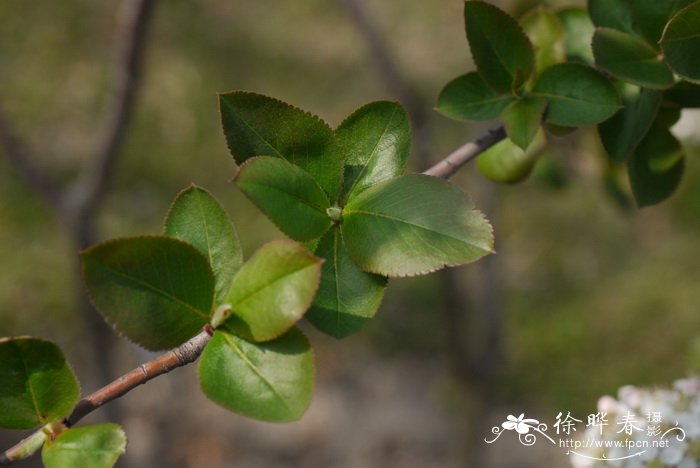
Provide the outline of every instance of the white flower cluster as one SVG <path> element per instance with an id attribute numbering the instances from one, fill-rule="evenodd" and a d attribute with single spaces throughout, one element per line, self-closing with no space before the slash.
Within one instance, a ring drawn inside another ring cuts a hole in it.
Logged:
<path id="1" fill-rule="evenodd" d="M 672 389 L 643 389 L 632 386 L 625 386 L 619 389 L 617 399 L 607 395 L 598 400 L 598 414 L 603 416 L 608 424 L 590 424 L 580 436 L 584 447 L 570 454 L 570 461 L 574 467 L 603 467 L 610 466 L 630 468 L 660 468 L 664 467 L 695 468 L 700 467 L 700 378 L 688 378 L 675 381 Z M 632 420 L 631 424 L 624 425 L 625 420 Z"/>

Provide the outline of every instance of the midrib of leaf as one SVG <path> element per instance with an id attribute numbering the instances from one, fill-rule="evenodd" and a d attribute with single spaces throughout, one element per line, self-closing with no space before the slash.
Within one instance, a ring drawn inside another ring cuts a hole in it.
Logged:
<path id="1" fill-rule="evenodd" d="M 207 253 L 210 265 L 213 271 L 214 266 L 211 243 L 210 240 L 209 226 L 208 219 L 203 209 L 202 205 L 198 200 L 197 205 L 198 210 L 202 219 L 202 223 L 204 224 L 204 229 L 205 238 L 207 246 Z M 197 198 L 199 199 L 200 195 L 197 195 Z"/>
<path id="2" fill-rule="evenodd" d="M 254 290 L 249 294 L 231 306 L 233 310 L 240 307 L 250 300 L 256 295 L 264 290 L 273 286 L 274 284 L 279 282 L 286 278 L 286 277 L 294 275 L 306 269 L 314 266 L 314 262 L 310 264 L 302 267 L 295 270 L 291 272 L 285 273 L 264 284 L 260 287 Z M 235 287 L 235 283 L 233 286 Z"/>
<path id="3" fill-rule="evenodd" d="M 37 402 L 36 397 L 33 386 L 31 377 L 25 358 L 23 350 L 21 349 L 19 345 L 15 345 L 18 350 L 19 350 L 24 370 L 24 373 L 27 378 L 27 383 L 32 402 L 36 416 L 38 417 L 41 422 L 46 418 L 43 418 Z"/>
<path id="4" fill-rule="evenodd" d="M 301 204 L 308 207 L 317 212 L 321 214 L 325 217 L 326 216 L 325 209 L 309 203 L 305 200 L 296 195 L 292 194 L 293 193 L 266 184 L 254 182 L 244 182 L 244 185 L 249 185 L 254 186 L 261 187 L 268 191 L 273 191 L 280 194 L 287 195 L 288 197 L 298 201 Z M 319 188 L 324 194 L 323 189 L 319 187 Z M 328 204 L 330 207 L 330 202 Z"/>
<path id="5" fill-rule="evenodd" d="M 581 98 L 577 98 L 561 95 L 541 92 L 533 92 L 532 95 L 536 97 L 541 97 L 557 99 L 568 101 L 577 102 L 583 102 L 587 104 L 603 107 L 615 107 L 617 108 L 622 107 L 618 104 L 613 105 L 595 101 L 591 101 Z"/>
<path id="6" fill-rule="evenodd" d="M 234 106 L 233 106 L 225 99 L 224 101 L 228 107 L 232 112 L 255 136 L 272 150 L 279 157 L 283 159 L 288 161 L 288 159 L 274 146 L 266 139 L 262 137 L 248 121 L 243 117 L 241 113 L 237 112 Z"/>
<path id="7" fill-rule="evenodd" d="M 499 53 L 497 49 L 491 46 L 492 42 L 490 37 L 483 28 L 482 29 L 479 24 L 478 30 L 482 33 L 483 37 L 487 39 L 487 44 L 489 44 L 489 49 L 491 50 L 501 66 L 511 78 L 511 82 L 515 72 L 511 72 L 510 68 L 506 65 L 503 59 Z"/>
<path id="8" fill-rule="evenodd" d="M 340 312 L 339 314 L 340 304 L 339 286 L 338 275 L 338 241 L 339 233 L 336 228 L 333 234 L 334 237 L 333 242 L 333 260 L 335 289 L 336 303 L 335 311 L 336 319 L 336 334 L 340 334 Z"/>
<path id="9" fill-rule="evenodd" d="M 223 336 L 227 342 L 241 358 L 250 368 L 265 384 L 272 392 L 283 404 L 287 409 L 291 411 L 291 409 L 282 395 L 278 392 L 273 384 L 266 378 L 258 367 L 248 359 L 248 357 L 236 344 L 233 340 L 228 334 L 224 333 Z"/>

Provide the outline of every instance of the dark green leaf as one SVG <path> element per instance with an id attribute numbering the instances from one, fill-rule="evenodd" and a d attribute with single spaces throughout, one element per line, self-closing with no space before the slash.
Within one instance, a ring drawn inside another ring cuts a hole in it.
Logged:
<path id="1" fill-rule="evenodd" d="M 315 179 L 332 200 L 337 195 L 342 173 L 343 161 L 342 152 L 336 142 L 332 129 L 317 117 L 270 97 L 246 92 L 232 92 L 219 95 L 222 121 L 225 135 L 230 150 L 239 165 L 251 157 L 260 156 L 270 156 L 282 158 L 302 168 Z"/>
<path id="2" fill-rule="evenodd" d="M 533 46 L 516 21 L 506 13 L 494 6 L 480 1 L 466 1 L 464 10 L 466 31 L 472 55 L 479 73 L 487 84 L 500 93 L 508 93 L 519 88 L 530 76 L 533 72 L 535 63 Z"/>
<path id="3" fill-rule="evenodd" d="M 545 69 L 552 65 L 562 62 L 566 59 L 566 51 L 563 26 L 557 16 L 547 9 L 540 6 L 527 13 L 520 21 L 523 29 L 534 47 L 535 52 L 536 74 L 540 73 Z"/>
<path id="4" fill-rule="evenodd" d="M 664 99 L 678 107 L 683 108 L 696 108 L 700 107 L 700 85 L 682 81 L 676 84 L 664 93 Z"/>
<path id="5" fill-rule="evenodd" d="M 502 141 L 493 146 L 479 156 L 477 160 L 477 165 L 480 172 L 489 179 L 495 182 L 513 184 L 523 181 L 529 176 L 546 144 L 546 140 L 542 132 L 538 132 L 537 137 L 527 150 L 523 150 L 508 139 Z"/>
<path id="6" fill-rule="evenodd" d="M 681 145 L 668 129 L 661 125 L 655 123 L 640 144 L 628 164 L 628 171 L 631 185 L 637 204 L 641 207 L 652 205 L 662 202 L 673 194 L 680 182 L 684 171 L 684 160 Z"/>
<path id="7" fill-rule="evenodd" d="M 61 433 L 53 440 L 49 439 L 46 443 L 42 452 L 42 460 L 46 468 L 88 467 L 93 468 L 108 468 L 113 467 L 119 457 L 125 452 L 126 444 L 126 437 L 121 427 L 116 424 L 101 424 L 89 426 L 71 428 Z"/>
<path id="8" fill-rule="evenodd" d="M 81 257 L 84 276 L 92 301 L 105 318 L 121 334 L 148 349 L 157 350 L 175 347 L 193 336 L 208 322 L 213 303 L 214 291 L 214 276 L 206 258 L 191 245 L 173 238 L 152 236 L 116 240 L 96 245 L 82 252 Z"/>
<path id="9" fill-rule="evenodd" d="M 322 269 L 321 283 L 312 306 L 306 315 L 307 319 L 317 328 L 327 334 L 337 338 L 342 338 L 356 331 L 375 314 L 381 303 L 387 282 L 386 278 L 360 270 L 348 256 L 339 229 L 333 229 L 322 238 L 315 253 L 326 260 Z"/>
<path id="10" fill-rule="evenodd" d="M 593 56 L 591 46 L 592 39 L 595 28 L 585 8 L 576 7 L 570 7 L 558 11 L 557 15 L 564 29 L 565 44 L 567 59 L 571 61 L 580 61 L 589 64 L 593 63 Z"/>
<path id="11" fill-rule="evenodd" d="M 588 0 L 588 11 L 594 25 L 598 27 L 604 27 L 614 29 L 632 34 L 636 34 L 635 23 L 629 0 Z"/>
<path id="12" fill-rule="evenodd" d="M 451 81 L 444 87 L 439 96 L 437 106 L 437 110 L 449 118 L 460 120 L 490 120 L 498 118 L 503 110 L 517 98 L 511 93 L 498 93 L 486 84 L 477 72 L 470 72 Z"/>
<path id="13" fill-rule="evenodd" d="M 597 65 L 618 79 L 644 87 L 656 89 L 664 89 L 673 85 L 674 77 L 670 70 L 658 56 L 658 52 L 645 41 L 637 36 L 608 28 L 598 28 L 595 33 L 592 44 L 593 51 Z"/>
<path id="14" fill-rule="evenodd" d="M 632 91 L 623 97 L 624 107 L 611 118 L 598 126 L 598 131 L 602 142 L 607 152 L 614 161 L 623 162 L 631 155 L 649 129 L 656 117 L 662 98 L 662 92 L 648 89 L 640 89 L 636 87 L 630 87 Z"/>
<path id="15" fill-rule="evenodd" d="M 343 200 L 358 194 L 370 186 L 403 174 L 410 147 L 411 133 L 408 115 L 400 104 L 389 102 L 374 102 L 362 107 L 349 116 L 336 130 L 338 140 L 346 156 L 345 160 Z"/>
<path id="16" fill-rule="evenodd" d="M 667 128 L 671 128 L 674 125 L 680 120 L 681 114 L 681 109 L 675 105 L 666 103 L 662 103 L 658 110 L 656 121 L 658 124 L 663 126 Z"/>
<path id="17" fill-rule="evenodd" d="M 326 211 L 330 206 L 329 199 L 323 190 L 307 172 L 284 160 L 272 157 L 257 157 L 248 160 L 241 167 L 235 179 L 240 189 L 288 236 L 299 241 L 309 241 L 319 237 L 330 227 L 331 221 Z"/>
<path id="18" fill-rule="evenodd" d="M 689 81 L 700 83 L 700 1 L 696 1 L 678 12 L 667 24 L 660 42 L 666 61 L 676 74 Z"/>
<path id="19" fill-rule="evenodd" d="M 686 6 L 696 0 L 627 0 L 630 9 L 634 17 L 636 29 L 650 44 L 657 45 L 666 24 L 673 15 Z"/>
<path id="20" fill-rule="evenodd" d="M 539 78 L 533 90 L 533 95 L 546 98 L 548 102 L 548 108 L 544 118 L 549 122 L 565 126 L 576 126 L 599 123 L 611 117 L 620 107 L 620 98 L 615 88 L 602 74 L 587 66 L 575 63 L 565 63 L 556 65 L 545 70 Z"/>
<path id="21" fill-rule="evenodd" d="M 310 305 L 318 288 L 321 272 L 321 261 L 296 242 L 280 240 L 268 243 L 262 247 L 244 264 L 235 277 L 227 301 L 231 306 L 230 315 L 223 317 L 225 328 L 251 341 L 267 341 L 282 335 L 299 320 Z"/>
<path id="22" fill-rule="evenodd" d="M 310 403 L 313 391 L 314 377 L 313 355 L 309 343 L 300 331 L 293 329 L 281 337 L 269 342 L 258 344 L 250 343 L 236 336 L 217 330 L 201 356 L 199 364 L 199 377 L 202 390 L 212 401 L 231 411 L 256 419 L 278 422 L 300 419 Z"/>
<path id="23" fill-rule="evenodd" d="M 216 199 L 208 191 L 193 185 L 179 194 L 171 207 L 165 220 L 164 231 L 165 235 L 182 240 L 192 245 L 208 259 L 215 276 L 215 297 L 219 303 L 228 293 L 233 277 L 243 262 L 242 251 L 238 236 L 226 213 Z"/>
<path id="24" fill-rule="evenodd" d="M 503 121 L 508 136 L 511 141 L 524 150 L 527 150 L 530 144 L 535 137 L 542 121 L 542 117 L 547 103 L 545 99 L 537 98 L 524 98 L 513 103 L 506 109 L 503 115 Z"/>
<path id="25" fill-rule="evenodd" d="M 454 186 L 442 180 L 424 175 L 415 174 L 400 177 L 372 187 L 350 201 L 345 208 L 341 225 L 343 237 L 349 255 L 362 270 L 390 277 L 419 275 L 434 271 L 445 266 L 454 266 L 474 261 L 491 252 L 493 243 L 491 226 L 480 212 L 475 210 L 466 195 Z"/>
<path id="26" fill-rule="evenodd" d="M 78 383 L 61 350 L 53 343 L 31 337 L 0 338 L 0 427 L 15 429 L 28 429 L 51 422 L 59 421 L 68 416 L 78 400 L 80 392 Z"/>

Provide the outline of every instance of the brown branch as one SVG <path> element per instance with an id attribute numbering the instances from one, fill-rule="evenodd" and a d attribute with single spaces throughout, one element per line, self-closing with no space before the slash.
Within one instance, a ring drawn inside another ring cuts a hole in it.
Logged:
<path id="1" fill-rule="evenodd" d="M 461 167 L 474 159 L 480 154 L 502 140 L 507 136 L 503 126 L 499 126 L 474 140 L 463 145 L 427 170 L 423 172 L 423 174 L 444 179 L 448 179 L 458 171 Z"/>

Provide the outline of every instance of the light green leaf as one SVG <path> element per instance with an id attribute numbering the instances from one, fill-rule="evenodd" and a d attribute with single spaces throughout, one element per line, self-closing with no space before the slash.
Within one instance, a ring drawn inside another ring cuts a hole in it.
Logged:
<path id="1" fill-rule="evenodd" d="M 331 221 L 326 211 L 330 206 L 328 197 L 323 190 L 307 172 L 284 160 L 272 157 L 257 157 L 248 160 L 241 167 L 235 179 L 236 185 L 286 234 L 297 241 L 309 241 L 319 237 L 331 227 Z"/>
<path id="2" fill-rule="evenodd" d="M 334 199 L 340 187 L 343 164 L 342 150 L 338 147 L 332 129 L 319 118 L 290 105 L 269 97 L 252 93 L 238 91 L 219 95 L 222 122 L 228 146 L 236 161 L 240 165 L 251 157 L 260 156 L 269 156 L 282 158 L 302 168 L 314 178 L 324 190 L 330 199 Z"/>
<path id="3" fill-rule="evenodd" d="M 282 335 L 300 319 L 309 307 L 318 288 L 321 272 L 321 261 L 296 242 L 282 240 L 268 243 L 263 246 L 244 264 L 235 277 L 227 302 L 231 307 L 230 312 L 222 318 L 225 327 L 230 331 L 251 341 L 267 341 Z"/>
<path id="4" fill-rule="evenodd" d="M 661 60 L 658 56 L 658 52 L 640 37 L 612 29 L 606 28 L 598 28 L 593 38 L 592 46 L 595 59 L 597 65 L 618 79 L 640 86 L 656 89 L 664 89 L 673 85 L 675 79 L 669 68 Z"/>
<path id="5" fill-rule="evenodd" d="M 84 467 L 97 468 L 108 468 L 113 467 L 119 457 L 125 452 L 126 444 L 126 436 L 120 426 L 113 423 L 71 428 L 59 434 L 53 441 L 49 439 L 46 443 L 42 452 L 42 461 L 46 468 Z"/>
<path id="6" fill-rule="evenodd" d="M 406 112 L 400 104 L 389 102 L 374 102 L 360 108 L 343 121 L 336 131 L 336 135 L 345 154 L 344 185 L 343 194 L 340 198 L 344 200 L 360 193 L 370 186 L 403 174 L 410 147 L 411 134 L 409 118 Z"/>
<path id="7" fill-rule="evenodd" d="M 524 31 L 534 47 L 536 67 L 535 65 L 536 74 L 541 73 L 545 69 L 552 65 L 565 61 L 566 57 L 566 51 L 563 26 L 557 16 L 547 9 L 541 6 L 531 10 L 523 16 L 520 22 Z"/>
<path id="8" fill-rule="evenodd" d="M 565 126 L 576 126 L 599 123 L 611 117 L 620 107 L 620 98 L 615 88 L 602 74 L 587 66 L 575 63 L 565 63 L 555 65 L 545 70 L 539 78 L 531 95 L 546 98 L 548 102 L 548 108 L 544 118 L 549 122 Z"/>
<path id="9" fill-rule="evenodd" d="M 664 94 L 664 100 L 680 108 L 700 108 L 700 85 L 682 81 L 677 83 L 672 87 L 667 90 Z"/>
<path id="10" fill-rule="evenodd" d="M 40 425 L 61 420 L 68 416 L 79 399 L 80 389 L 77 381 L 61 350 L 53 343 L 35 338 L 28 337 L 0 338 L 0 427 L 15 429 L 30 429 Z"/>
<path id="11" fill-rule="evenodd" d="M 344 210 L 341 226 L 344 241 L 349 255 L 362 270 L 390 277 L 419 275 L 431 272 L 446 266 L 458 265 L 474 261 L 491 252 L 493 244 L 492 229 L 483 215 L 475 210 L 466 195 L 448 182 L 428 176 L 414 174 L 396 178 L 372 187 L 350 201 Z"/>
<path id="12" fill-rule="evenodd" d="M 547 101 L 541 98 L 524 98 L 513 103 L 506 109 L 502 116 L 507 135 L 509 139 L 523 150 L 527 149 L 535 137 L 542 122 L 542 117 L 546 107 Z"/>
<path id="13" fill-rule="evenodd" d="M 326 260 L 322 268 L 321 282 L 313 303 L 305 317 L 317 328 L 327 334 L 337 338 L 342 338 L 355 332 L 366 322 L 374 316 L 381 303 L 387 282 L 386 278 L 360 270 L 348 256 L 339 229 L 333 229 L 322 238 L 315 253 Z"/>
<path id="14" fill-rule="evenodd" d="M 152 236 L 120 239 L 96 245 L 80 253 L 85 282 L 94 305 L 117 331 L 143 347 L 153 350 L 167 349 L 177 346 L 193 336 L 208 322 L 213 303 L 215 283 L 213 273 L 206 258 L 194 247 L 182 241 L 167 237 Z"/>
<path id="15" fill-rule="evenodd" d="M 445 86 L 438 97 L 437 110 L 449 118 L 460 120 L 490 120 L 498 118 L 503 110 L 517 98 L 511 93 L 498 93 L 488 86 L 477 72 L 470 72 L 451 81 Z"/>
<path id="16" fill-rule="evenodd" d="M 588 64 L 592 64 L 594 60 L 591 47 L 591 43 L 595 28 L 585 8 L 577 7 L 568 7 L 558 11 L 557 15 L 564 29 L 565 47 L 568 61 L 579 61 Z"/>
<path id="17" fill-rule="evenodd" d="M 546 138 L 541 130 L 526 151 L 508 139 L 503 140 L 490 148 L 479 156 L 477 160 L 477 167 L 482 174 L 489 179 L 495 182 L 510 184 L 518 183 L 526 179 L 532 171 L 542 151 L 546 145 Z"/>
<path id="18" fill-rule="evenodd" d="M 243 260 L 241 247 L 238 236 L 226 213 L 216 199 L 208 191 L 193 185 L 180 193 L 175 200 L 169 211 L 164 224 L 164 235 L 179 239 L 192 245 L 208 259 L 213 271 L 215 279 L 215 295 L 218 304 L 228 292 L 234 275 L 241 265 Z"/>
<path id="19" fill-rule="evenodd" d="M 533 46 L 516 21 L 506 13 L 491 4 L 479 1 L 466 1 L 464 12 L 467 37 L 473 58 L 479 73 L 487 84 L 500 93 L 509 93 L 520 88 L 530 77 L 534 70 L 535 62 Z"/>
<path id="20" fill-rule="evenodd" d="M 700 83 L 700 1 L 696 1 L 677 13 L 667 24 L 660 42 L 666 61 L 676 74 L 689 81 Z"/>
<path id="21" fill-rule="evenodd" d="M 313 354 L 307 340 L 299 330 L 293 329 L 281 337 L 269 342 L 256 344 L 248 342 L 234 335 L 217 330 L 202 354 L 199 364 L 199 375 L 201 388 L 207 397 L 224 408 L 239 414 L 260 420 L 278 422 L 296 420 L 301 417 L 309 405 L 312 397 L 314 381 L 314 371 Z"/>

